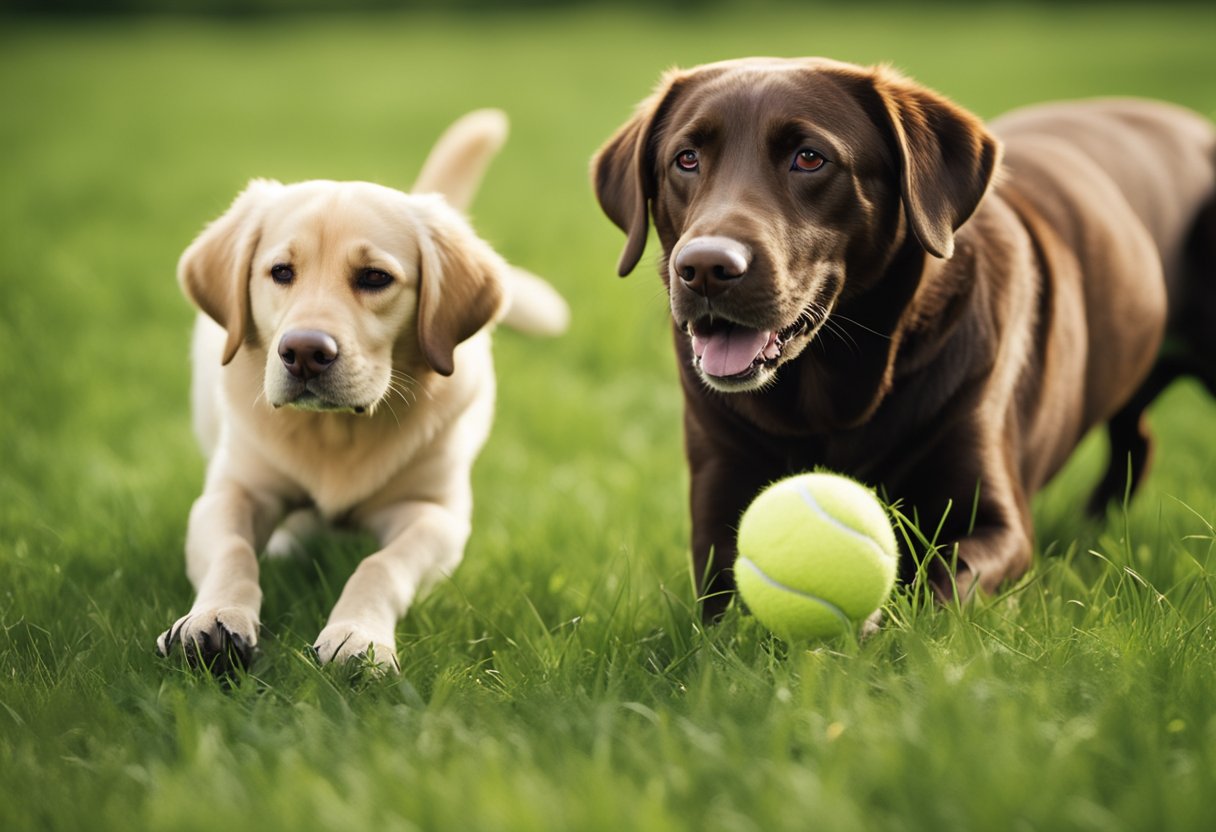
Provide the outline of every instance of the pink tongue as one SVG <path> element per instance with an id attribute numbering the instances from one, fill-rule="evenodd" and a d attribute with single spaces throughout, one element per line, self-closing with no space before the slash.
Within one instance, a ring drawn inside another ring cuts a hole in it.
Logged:
<path id="1" fill-rule="evenodd" d="M 700 357 L 702 370 L 707 374 L 718 377 L 727 377 L 737 375 L 746 371 L 769 342 L 772 336 L 771 332 L 764 332 L 736 326 L 704 336 L 694 336 L 694 353 Z"/>

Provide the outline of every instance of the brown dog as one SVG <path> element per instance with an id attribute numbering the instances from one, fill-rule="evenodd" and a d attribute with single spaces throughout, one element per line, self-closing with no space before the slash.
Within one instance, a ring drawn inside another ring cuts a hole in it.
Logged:
<path id="1" fill-rule="evenodd" d="M 1108 422 L 1112 462 L 1093 499 L 1100 508 L 1143 477 L 1150 442 L 1141 417 L 1146 406 L 1179 372 L 1195 372 L 1216 392 L 1216 140 L 1211 123 L 1178 107 L 1144 101 L 1099 101 L 1052 105 L 1016 112 L 991 125 L 896 72 L 823 60 L 745 59 L 671 72 L 593 160 L 594 185 L 603 210 L 629 236 L 618 271 L 628 275 L 643 254 L 650 210 L 663 250 L 659 271 L 669 291 L 685 403 L 686 449 L 690 467 L 694 567 L 711 617 L 729 602 L 739 514 L 766 482 L 820 465 L 877 485 L 932 530 L 944 515 L 939 543 L 958 544 L 955 574 L 940 561 L 928 566 L 935 589 L 945 598 L 979 586 L 988 592 L 1029 569 L 1032 547 L 1030 497 L 1062 466 L 1087 429 Z"/>

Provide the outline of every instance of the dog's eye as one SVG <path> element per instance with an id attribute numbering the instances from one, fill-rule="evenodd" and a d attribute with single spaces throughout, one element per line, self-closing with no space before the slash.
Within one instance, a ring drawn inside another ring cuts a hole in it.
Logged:
<path id="1" fill-rule="evenodd" d="M 682 170 L 689 172 L 695 172 L 699 170 L 699 157 L 697 151 L 689 149 L 680 152 L 676 157 L 675 162 L 676 166 Z"/>
<path id="2" fill-rule="evenodd" d="M 292 267 L 286 264 L 281 263 L 273 265 L 270 271 L 270 275 L 275 282 L 281 285 L 288 285 L 292 283 L 294 279 L 294 271 Z"/>
<path id="3" fill-rule="evenodd" d="M 393 277 L 389 274 L 381 270 L 373 269 L 365 269 L 359 273 L 356 283 L 357 287 L 361 289 L 370 289 L 372 290 L 385 288 L 393 281 Z"/>
<path id="4" fill-rule="evenodd" d="M 815 151 L 804 147 L 795 153 L 790 169 L 806 172 L 813 172 L 818 170 L 824 166 L 827 161 L 822 155 Z"/>

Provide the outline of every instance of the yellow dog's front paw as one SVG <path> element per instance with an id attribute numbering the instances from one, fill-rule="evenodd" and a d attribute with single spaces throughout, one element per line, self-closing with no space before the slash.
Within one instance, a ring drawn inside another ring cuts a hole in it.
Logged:
<path id="1" fill-rule="evenodd" d="M 256 653 L 258 624 L 257 617 L 241 607 L 226 607 L 215 609 L 193 611 L 175 622 L 173 626 L 160 635 L 157 641 L 157 651 L 161 656 L 168 657 L 177 645 L 181 646 L 190 665 L 194 667 L 204 667 L 217 675 L 227 675 L 238 667 L 247 669 Z"/>
<path id="2" fill-rule="evenodd" d="M 376 633 L 360 624 L 339 622 L 328 625 L 315 640 L 313 650 L 322 666 L 333 662 L 366 662 L 377 671 L 399 673 L 400 667 L 396 657 L 392 634 Z"/>

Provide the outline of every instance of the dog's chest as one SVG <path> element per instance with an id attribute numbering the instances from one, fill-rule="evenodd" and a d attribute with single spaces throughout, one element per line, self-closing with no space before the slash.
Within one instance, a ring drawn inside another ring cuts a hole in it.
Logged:
<path id="1" fill-rule="evenodd" d="M 256 430 L 249 436 L 257 453 L 286 481 L 277 490 L 296 494 L 298 499 L 312 504 L 321 515 L 330 520 L 338 519 L 383 490 L 391 482 L 406 477 L 443 427 L 445 414 L 420 410 L 362 416 L 348 414 L 323 414 L 280 411 L 272 414 L 273 429 Z"/>

